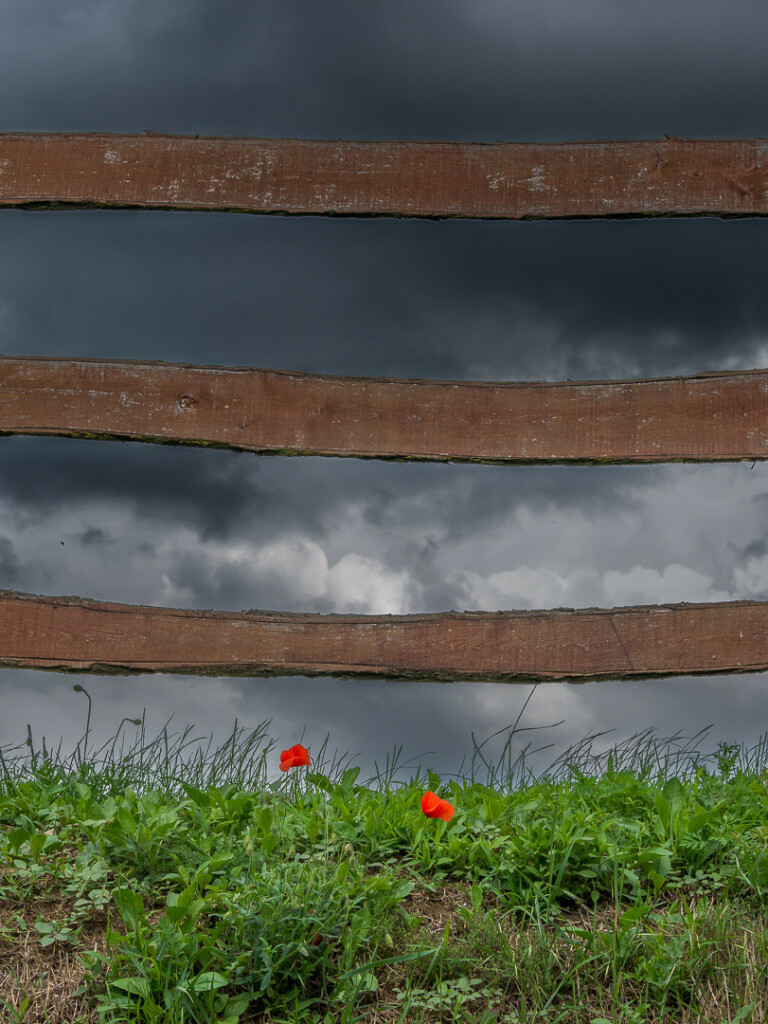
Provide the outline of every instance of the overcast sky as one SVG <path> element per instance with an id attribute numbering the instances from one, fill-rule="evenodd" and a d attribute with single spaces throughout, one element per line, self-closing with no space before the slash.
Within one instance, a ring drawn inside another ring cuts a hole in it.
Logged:
<path id="1" fill-rule="evenodd" d="M 768 366 L 768 222 L 687 220 L 531 223 L 292 218 L 200 213 L 0 211 L 0 351 L 5 355 L 152 359 L 349 374 L 448 379 L 601 379 Z M 0 438 L 0 589 L 173 606 L 374 613 L 548 607 L 768 598 L 768 463 L 661 467 L 506 467 L 378 463 L 339 459 L 266 458 L 225 452 L 58 439 Z M 214 3 L 209 0 L 5 0 L 0 9 L 0 131 L 143 132 L 315 138 L 543 141 L 676 136 L 737 138 L 768 135 L 768 6 L 761 2 L 516 0 Z M 507 684 L 68 676 L 0 669 L 0 748 L 23 743 L 29 721 L 35 737 L 69 752 L 85 729 L 86 701 L 71 688 L 82 682 L 92 696 L 96 741 L 110 740 L 124 716 L 145 716 L 150 737 L 173 715 L 172 727 L 224 741 L 237 720 L 249 729 L 269 717 L 278 750 L 300 738 L 316 748 L 324 737 L 367 769 L 395 746 L 445 775 L 471 757 L 472 743 L 515 721 L 532 687 Z M 614 730 L 595 750 L 648 728 L 690 736 L 712 722 L 704 753 L 721 741 L 754 744 L 768 728 L 763 711 L 766 675 L 537 686 L 520 725 L 558 727 L 524 734 L 520 743 L 553 743 L 536 768 L 591 731 Z"/>

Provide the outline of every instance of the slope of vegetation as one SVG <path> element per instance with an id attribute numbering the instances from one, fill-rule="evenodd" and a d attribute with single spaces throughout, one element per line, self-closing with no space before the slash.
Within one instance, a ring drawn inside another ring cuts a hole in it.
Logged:
<path id="1" fill-rule="evenodd" d="M 397 782 L 397 756 L 364 785 L 356 767 L 317 751 L 309 765 L 276 772 L 279 761 L 262 725 L 245 738 L 239 729 L 213 754 L 185 758 L 187 732 L 173 748 L 166 732 L 149 744 L 142 733 L 130 751 L 87 754 L 88 734 L 68 764 L 47 750 L 35 751 L 30 731 L 24 758 L 0 754 L 0 1021 L 16 1024 L 113 1022 L 315 1024 L 470 1021 L 482 1024 L 763 1021 L 768 1007 L 768 950 L 763 917 L 768 886 L 768 780 L 762 743 L 754 757 L 722 743 L 710 767 L 697 755 L 660 756 L 658 743 L 645 735 L 594 759 L 578 744 L 539 779 L 525 778 L 524 760 L 510 764 L 511 733 L 500 761 L 490 765 L 477 745 L 470 772 L 446 781 L 428 773 Z M 425 789 L 435 792 L 456 810 L 449 822 L 425 817 L 420 804 Z"/>

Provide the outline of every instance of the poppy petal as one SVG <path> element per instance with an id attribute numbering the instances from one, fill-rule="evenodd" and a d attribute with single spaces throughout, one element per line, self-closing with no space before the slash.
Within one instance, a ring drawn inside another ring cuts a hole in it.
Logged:
<path id="1" fill-rule="evenodd" d="M 439 817 L 446 822 L 449 822 L 453 817 L 455 813 L 454 807 L 448 801 L 441 801 L 441 805 Z"/>
<path id="2" fill-rule="evenodd" d="M 431 816 L 438 805 L 439 799 L 434 792 L 428 791 L 421 797 L 421 807 L 424 814 L 428 816 Z"/>
<path id="3" fill-rule="evenodd" d="M 280 771 L 286 771 L 292 767 L 305 766 L 310 766 L 311 764 L 308 752 L 301 744 L 297 744 L 292 747 L 281 752 Z"/>
<path id="4" fill-rule="evenodd" d="M 421 807 L 424 814 L 428 817 L 441 819 L 447 822 L 451 820 L 455 813 L 455 810 L 449 802 L 441 799 L 434 792 L 428 791 L 421 797 Z"/>

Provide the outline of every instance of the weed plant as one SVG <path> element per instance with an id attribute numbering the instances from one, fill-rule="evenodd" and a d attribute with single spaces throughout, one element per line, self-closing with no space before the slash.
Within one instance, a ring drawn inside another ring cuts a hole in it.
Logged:
<path id="1" fill-rule="evenodd" d="M 35 746 L 29 726 L 25 754 L 0 749 L 0 1021 L 16 1024 L 146 1024 L 328 1024 L 430 1022 L 626 1024 L 760 1022 L 768 1018 L 768 968 L 764 916 L 768 887 L 766 738 L 750 751 L 724 743 L 707 759 L 675 737 L 659 742 L 649 730 L 600 755 L 591 754 L 592 735 L 559 757 L 539 779 L 524 767 L 528 747 L 511 759 L 519 720 L 509 728 L 501 755 L 491 762 L 487 740 L 474 746 L 468 770 L 445 780 L 419 767 L 404 778 L 398 749 L 365 783 L 348 758 L 330 757 L 326 743 L 311 755 L 311 765 L 276 773 L 278 758 L 264 723 L 246 735 L 241 727 L 218 750 L 190 753 L 189 729 L 173 744 L 166 731 L 148 743 L 142 717 L 133 747 L 115 752 L 126 718 L 111 743 L 89 754 L 90 696 L 85 736 L 69 760 Z M 450 822 L 425 818 L 419 800 L 429 788 L 456 809 Z"/>

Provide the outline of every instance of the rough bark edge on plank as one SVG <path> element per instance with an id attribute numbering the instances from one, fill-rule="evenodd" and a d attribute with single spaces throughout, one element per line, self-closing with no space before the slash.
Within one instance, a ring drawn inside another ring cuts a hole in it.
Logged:
<path id="1" fill-rule="evenodd" d="M 373 377 L 363 378 L 238 367 L 201 366 L 153 361 L 0 357 L 0 435 L 22 434 L 212 447 L 272 455 L 315 455 L 400 460 L 518 464 L 579 464 L 746 461 L 768 459 L 768 370 L 735 371 L 630 380 L 545 382 L 446 381 Z"/>
<path id="2" fill-rule="evenodd" d="M 217 210 L 234 212 L 355 216 L 518 219 L 657 216 L 761 217 L 768 214 L 768 143 L 764 140 L 677 139 L 532 143 L 475 143 L 408 141 L 363 142 L 326 140 L 231 138 L 198 136 L 15 133 L 0 134 L 0 158 L 5 168 L 0 180 L 0 206 L 52 209 L 74 206 L 106 208 Z"/>
<path id="3" fill-rule="evenodd" d="M 638 606 L 608 609 L 564 609 L 509 612 L 453 612 L 396 616 L 323 615 L 256 611 L 226 612 L 110 604 L 77 597 L 48 597 L 0 591 L 0 665 L 76 673 L 135 674 L 150 672 L 226 676 L 322 676 L 439 681 L 473 681 L 514 682 L 660 678 L 672 676 L 750 673 L 768 670 L 768 602 L 737 602 Z M 498 665 L 498 653 L 513 660 L 536 658 L 526 668 Z M 565 664 L 568 659 L 581 665 L 577 672 Z M 261 643 L 260 658 L 251 653 Z M 130 657 L 142 651 L 150 657 Z"/>

